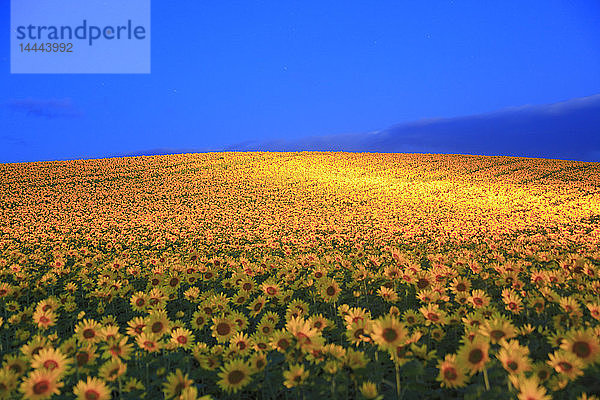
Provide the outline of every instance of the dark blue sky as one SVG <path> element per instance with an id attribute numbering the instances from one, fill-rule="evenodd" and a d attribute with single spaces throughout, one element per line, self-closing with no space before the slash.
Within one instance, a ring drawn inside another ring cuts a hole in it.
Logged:
<path id="1" fill-rule="evenodd" d="M 285 1 L 254 2 L 202 1 L 171 2 L 154 0 L 152 6 L 152 73 L 148 75 L 10 75 L 9 32 L 5 28 L 0 44 L 0 162 L 101 157 L 158 148 L 189 149 L 217 149 L 248 140 L 291 139 L 309 136 L 367 132 L 422 118 L 451 117 L 487 112 L 506 107 L 557 102 L 600 93 L 600 1 L 510 1 L 498 2 L 464 1 L 381 2 Z M 4 1 L 0 9 L 0 26 L 10 26 L 9 1 Z"/>

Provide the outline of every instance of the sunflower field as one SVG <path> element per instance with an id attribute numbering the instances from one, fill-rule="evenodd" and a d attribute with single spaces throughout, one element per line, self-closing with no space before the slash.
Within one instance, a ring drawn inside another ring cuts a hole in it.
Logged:
<path id="1" fill-rule="evenodd" d="M 524 158 L 440 155 L 328 153 L 210 153 L 0 165 L 0 399 L 316 399 L 600 399 L 600 164 Z"/>

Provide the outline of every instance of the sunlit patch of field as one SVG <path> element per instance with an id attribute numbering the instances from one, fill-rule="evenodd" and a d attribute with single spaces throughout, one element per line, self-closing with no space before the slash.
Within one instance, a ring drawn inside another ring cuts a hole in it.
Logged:
<path id="1" fill-rule="evenodd" d="M 436 155 L 327 153 L 211 153 L 95 160 L 0 165 L 0 398 L 36 399 L 65 396 L 93 399 L 124 398 L 301 398 L 517 398 L 576 398 L 583 394 L 600 394 L 600 246 L 600 163 L 501 157 Z"/>

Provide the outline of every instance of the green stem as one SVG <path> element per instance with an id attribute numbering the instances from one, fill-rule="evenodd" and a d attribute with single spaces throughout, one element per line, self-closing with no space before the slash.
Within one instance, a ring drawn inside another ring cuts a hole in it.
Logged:
<path id="1" fill-rule="evenodd" d="M 335 399 L 335 375 L 331 378 L 333 378 L 331 386 L 331 398 L 334 399 Z"/>
<path id="2" fill-rule="evenodd" d="M 490 389 L 490 387 L 488 377 L 487 370 L 485 367 L 483 370 L 485 386 L 487 391 L 491 390 Z"/>
<path id="3" fill-rule="evenodd" d="M 400 379 L 399 366 L 397 362 L 394 362 L 395 368 L 396 384 L 397 394 L 397 398 L 398 400 L 401 399 L 401 388 Z"/>

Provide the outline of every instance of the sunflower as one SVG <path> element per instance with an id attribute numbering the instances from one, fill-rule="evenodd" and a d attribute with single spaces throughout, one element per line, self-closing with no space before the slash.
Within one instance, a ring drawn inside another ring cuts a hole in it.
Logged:
<path id="1" fill-rule="evenodd" d="M 582 369 L 584 366 L 583 361 L 577 356 L 573 353 L 562 350 L 559 350 L 548 356 L 550 357 L 547 363 L 559 373 L 563 375 L 567 378 L 571 380 L 575 380 L 578 376 L 583 375 Z"/>
<path id="2" fill-rule="evenodd" d="M 175 274 L 173 273 L 174 274 L 164 276 L 163 284 L 170 290 L 177 290 L 181 282 L 181 278 Z"/>
<path id="3" fill-rule="evenodd" d="M 214 278 L 217 274 L 215 269 L 211 268 L 210 268 L 205 271 L 204 270 L 203 279 L 209 281 Z"/>
<path id="4" fill-rule="evenodd" d="M 249 299 L 248 295 L 246 292 L 240 291 L 234 296 L 232 300 L 233 304 L 240 306 L 244 305 Z"/>
<path id="5" fill-rule="evenodd" d="M 476 289 L 471 292 L 471 294 L 468 298 L 468 302 L 470 303 L 472 307 L 477 308 L 481 308 L 487 306 L 490 302 L 490 297 L 482 290 Z"/>
<path id="6" fill-rule="evenodd" d="M 21 347 L 21 351 L 26 357 L 31 358 L 37 354 L 43 349 L 51 346 L 51 344 L 47 338 L 39 335 L 35 335 L 29 342 Z"/>
<path id="7" fill-rule="evenodd" d="M 439 374 L 436 380 L 440 381 L 442 386 L 452 388 L 457 387 L 461 387 L 465 386 L 467 378 L 465 371 L 456 361 L 456 355 L 452 354 L 448 354 L 443 361 L 440 360 L 438 364 Z"/>
<path id="8" fill-rule="evenodd" d="M 397 347 L 403 345 L 408 337 L 408 331 L 405 325 L 395 317 L 387 315 L 389 316 L 379 318 L 372 322 L 370 332 L 369 332 L 372 339 L 383 350 L 395 351 Z"/>
<path id="9" fill-rule="evenodd" d="M 11 313 L 15 313 L 19 311 L 20 309 L 20 304 L 14 301 L 10 301 L 5 303 L 5 309 Z"/>
<path id="10" fill-rule="evenodd" d="M 290 289 L 286 290 L 284 290 L 280 293 L 279 298 L 279 300 L 281 304 L 285 304 L 289 303 L 294 295 L 294 290 Z M 296 284 L 295 283 L 291 283 L 290 284 L 293 288 Z"/>
<path id="11" fill-rule="evenodd" d="M 508 320 L 502 317 L 498 317 L 491 320 L 487 320 L 480 326 L 479 331 L 480 334 L 489 338 L 492 343 L 497 343 L 504 339 L 507 340 L 516 337 L 517 332 L 513 324 Z"/>
<path id="12" fill-rule="evenodd" d="M 596 320 L 600 320 L 600 304 L 588 303 L 586 306 L 590 313 L 592 317 L 596 319 Z"/>
<path id="13" fill-rule="evenodd" d="M 469 293 L 467 292 L 462 292 L 455 295 L 455 301 L 456 303 L 461 305 L 465 305 L 468 303 L 469 299 Z"/>
<path id="14" fill-rule="evenodd" d="M 374 400 L 380 398 L 377 388 L 377 386 L 375 383 L 368 381 L 361 383 L 360 390 L 360 392 L 363 397 L 368 400 Z"/>
<path id="15" fill-rule="evenodd" d="M 309 372 L 305 370 L 303 365 L 295 364 L 289 366 L 289 369 L 283 372 L 284 381 L 283 383 L 285 387 L 290 388 L 302 385 L 309 375 Z"/>
<path id="16" fill-rule="evenodd" d="M 146 319 L 146 327 L 144 328 L 147 333 L 155 334 L 159 337 L 161 337 L 169 331 L 171 323 L 165 311 L 156 309 L 156 310 L 151 311 L 149 315 Z"/>
<path id="17" fill-rule="evenodd" d="M 349 348 L 345 351 L 344 364 L 348 367 L 353 370 L 365 368 L 369 361 L 363 352 Z"/>
<path id="18" fill-rule="evenodd" d="M 274 332 L 275 328 L 275 324 L 264 319 L 261 319 L 260 323 L 256 326 L 256 331 L 263 335 L 269 336 Z"/>
<path id="19" fill-rule="evenodd" d="M 79 322 L 75 328 L 75 333 L 80 343 L 89 344 L 93 344 L 101 340 L 99 333 L 101 326 L 98 322 L 90 319 L 84 319 L 83 321 Z"/>
<path id="20" fill-rule="evenodd" d="M 439 342 L 440 341 L 444 338 L 445 334 L 445 330 L 440 327 L 435 328 L 430 331 L 431 338 Z"/>
<path id="21" fill-rule="evenodd" d="M 250 344 L 250 340 L 247 334 L 242 332 L 237 332 L 230 340 L 231 345 L 236 351 L 239 355 L 243 355 L 247 353 L 251 348 Z"/>
<path id="22" fill-rule="evenodd" d="M 52 311 L 53 312 L 57 311 L 61 304 L 57 301 L 56 297 L 50 297 L 39 302 L 36 307 L 36 310 L 48 311 Z"/>
<path id="23" fill-rule="evenodd" d="M 267 359 L 265 354 L 261 352 L 258 352 L 253 354 L 250 358 L 250 365 L 252 369 L 252 373 L 256 373 L 261 371 L 266 367 L 267 363 Z"/>
<path id="24" fill-rule="evenodd" d="M 520 296 L 512 289 L 503 289 L 502 294 L 502 299 L 505 304 L 505 309 L 515 314 L 519 314 L 523 308 L 522 300 Z"/>
<path id="25" fill-rule="evenodd" d="M 215 370 L 221 366 L 221 358 L 219 355 L 210 353 L 212 354 L 201 354 L 195 355 L 196 360 L 197 360 L 202 368 L 208 370 Z"/>
<path id="26" fill-rule="evenodd" d="M 118 326 L 111 324 L 107 324 L 109 325 L 104 326 L 99 330 L 99 334 L 101 338 L 103 341 L 116 340 L 120 339 L 122 335 L 119 333 L 119 329 Z"/>
<path id="27" fill-rule="evenodd" d="M 69 356 L 73 356 L 75 353 L 77 346 L 77 342 L 75 337 L 71 337 L 71 338 L 64 341 L 63 342 L 59 347 L 62 353 Z"/>
<path id="28" fill-rule="evenodd" d="M 266 298 L 263 296 L 258 296 L 257 298 L 250 303 L 247 307 L 249 310 L 252 316 L 257 316 L 262 311 L 264 306 L 266 302 Z"/>
<path id="29" fill-rule="evenodd" d="M 539 382 L 536 377 L 526 378 L 523 376 L 511 380 L 515 386 L 519 390 L 519 394 L 517 396 L 519 400 L 550 400 L 553 398 L 551 396 L 546 394 L 546 390 Z"/>
<path id="30" fill-rule="evenodd" d="M 421 307 L 419 310 L 422 314 L 424 316 L 426 325 L 428 326 L 432 324 L 439 325 L 443 325 L 446 323 L 447 319 L 446 313 L 442 310 L 440 310 L 437 304 L 430 303 L 426 306 Z"/>
<path id="31" fill-rule="evenodd" d="M 321 350 L 323 355 L 330 356 L 330 358 L 333 358 L 337 361 L 344 361 L 344 359 L 346 355 L 346 351 L 348 351 L 342 346 L 334 343 L 330 343 L 325 345 L 319 350 Z"/>
<path id="32" fill-rule="evenodd" d="M 6 297 L 12 294 L 14 290 L 9 283 L 4 282 L 0 282 L 0 298 L 5 297 Z"/>
<path id="33" fill-rule="evenodd" d="M 165 399 L 178 398 L 182 393 L 184 389 L 191 386 L 193 382 L 186 373 L 185 376 L 180 369 L 176 369 L 174 373 L 169 374 L 167 377 L 167 381 L 163 383 L 163 392 L 165 395 Z"/>
<path id="34" fill-rule="evenodd" d="M 587 365 L 597 362 L 600 354 L 600 344 L 597 338 L 590 329 L 586 330 L 579 330 L 568 333 L 563 340 L 560 348 L 564 350 L 572 353 L 580 359 L 586 365 Z"/>
<path id="35" fill-rule="evenodd" d="M 530 324 L 525 324 L 518 328 L 519 335 L 522 336 L 526 337 L 531 334 L 535 331 L 535 327 Z"/>
<path id="36" fill-rule="evenodd" d="M 270 340 L 270 344 L 272 348 L 280 352 L 285 353 L 291 345 L 293 337 L 290 333 L 284 330 L 278 330 L 273 333 Z"/>
<path id="37" fill-rule="evenodd" d="M 55 313 L 51 310 L 45 310 L 38 308 L 33 315 L 33 320 L 36 325 L 41 329 L 45 330 L 54 325 L 55 325 L 57 317 Z"/>
<path id="38" fill-rule="evenodd" d="M 141 334 L 146 326 L 146 323 L 143 317 L 134 317 L 132 320 L 128 321 L 128 326 L 126 330 L 126 333 L 130 336 L 135 337 Z"/>
<path id="39" fill-rule="evenodd" d="M 415 311 L 415 310 L 410 309 L 406 311 L 405 311 L 402 317 L 403 320 L 408 326 L 412 326 L 419 323 L 423 322 L 423 316 Z"/>
<path id="40" fill-rule="evenodd" d="M 321 314 L 314 314 L 316 315 L 311 315 L 308 320 L 312 327 L 316 329 L 321 332 L 328 328 L 332 326 L 332 322 Z"/>
<path id="41" fill-rule="evenodd" d="M 370 342 L 371 340 L 367 333 L 370 329 L 370 321 L 362 320 L 357 321 L 347 325 L 345 334 L 349 342 L 357 346 L 361 343 L 366 342 Z"/>
<path id="42" fill-rule="evenodd" d="M 272 298 L 277 297 L 281 290 L 280 286 L 277 283 L 269 281 L 263 282 L 260 286 L 263 292 L 267 297 Z"/>
<path id="43" fill-rule="evenodd" d="M 318 330 L 314 328 L 312 328 L 310 322 L 301 317 L 293 318 L 286 323 L 286 330 L 295 337 L 300 348 L 304 350 L 310 350 L 316 347 L 318 348 L 323 342 Z"/>
<path id="44" fill-rule="evenodd" d="M 520 374 L 523 372 L 531 370 L 531 365 L 529 357 L 529 350 L 526 346 L 521 346 L 517 340 L 511 340 L 507 342 L 505 341 L 500 342 L 502 347 L 496 356 L 503 366 L 506 371 L 511 374 Z"/>
<path id="45" fill-rule="evenodd" d="M 136 337 L 136 342 L 139 347 L 151 353 L 159 351 L 162 347 L 160 339 L 157 335 L 150 333 L 144 332 Z"/>
<path id="46" fill-rule="evenodd" d="M 123 386 L 123 392 L 128 393 L 137 390 L 141 390 L 141 391 L 145 390 L 145 388 L 143 384 L 136 378 L 132 377 L 127 380 Z"/>
<path id="47" fill-rule="evenodd" d="M 191 302 L 194 302 L 198 300 L 200 293 L 200 289 L 197 287 L 191 287 L 186 290 L 183 292 L 185 298 Z M 192 276 L 188 276 L 187 281 L 191 284 L 195 283 L 196 277 Z"/>
<path id="48" fill-rule="evenodd" d="M 217 312 L 217 308 L 213 303 L 213 302 L 208 299 L 206 299 L 199 305 L 198 306 L 198 310 L 200 310 L 204 312 L 207 316 L 211 316 Z"/>
<path id="49" fill-rule="evenodd" d="M 58 381 L 58 373 L 56 372 L 42 369 L 32 371 L 20 385 L 19 389 L 25 398 L 32 400 L 40 400 L 49 398 L 56 394 L 56 395 L 60 395 L 60 389 L 63 385 L 63 383 Z"/>
<path id="50" fill-rule="evenodd" d="M 86 381 L 80 380 L 74 388 L 73 391 L 78 400 L 107 400 L 111 398 L 111 391 L 104 381 L 97 378 L 87 376 Z"/>
<path id="51" fill-rule="evenodd" d="M 135 293 L 131 297 L 130 301 L 132 308 L 136 311 L 145 311 L 148 305 L 148 297 L 146 293 L 144 292 L 139 291 Z"/>
<path id="52" fill-rule="evenodd" d="M 105 358 L 108 357 L 116 359 L 128 360 L 130 358 L 130 354 L 133 348 L 132 344 L 127 342 L 130 340 L 126 337 L 116 339 L 109 339 L 106 343 L 101 346 L 104 351 L 103 355 Z"/>
<path id="53" fill-rule="evenodd" d="M 429 289 L 425 289 L 418 292 L 416 297 L 422 302 L 425 303 L 430 303 L 434 302 L 438 300 L 438 295 L 433 290 Z"/>
<path id="54" fill-rule="evenodd" d="M 56 372 L 59 377 L 65 372 L 71 362 L 71 359 L 64 355 L 60 350 L 51 348 L 42 349 L 38 354 L 34 356 L 31 364 L 32 369 L 45 369 L 51 371 Z"/>
<path id="55" fill-rule="evenodd" d="M 343 367 L 343 363 L 341 361 L 337 360 L 329 360 L 327 361 L 326 361 L 322 368 L 324 372 L 332 376 L 339 372 L 342 367 Z"/>
<path id="56" fill-rule="evenodd" d="M 247 328 L 248 324 L 248 320 L 246 316 L 241 312 L 237 311 L 232 311 L 229 317 L 236 323 L 238 331 L 239 330 L 243 330 Z"/>
<path id="57" fill-rule="evenodd" d="M 351 309 L 351 307 L 347 304 L 342 304 L 338 306 L 337 311 L 339 316 L 343 319 L 347 318 L 345 317 L 349 315 L 350 315 Z"/>
<path id="58" fill-rule="evenodd" d="M 242 388 L 247 385 L 250 381 L 251 368 L 247 363 L 240 359 L 230 361 L 222 367 L 218 375 L 221 379 L 217 383 L 223 390 L 229 393 L 235 393 Z"/>
<path id="59" fill-rule="evenodd" d="M 457 362 L 469 370 L 471 374 L 481 371 L 485 368 L 485 364 L 489 361 L 489 343 L 477 335 L 472 341 L 467 341 L 459 350 L 456 356 Z"/>
<path id="60" fill-rule="evenodd" d="M 171 336 L 170 341 L 174 346 L 179 348 L 190 349 L 193 345 L 195 339 L 194 336 L 190 330 L 183 328 L 178 328 L 171 332 Z"/>
<path id="61" fill-rule="evenodd" d="M 450 287 L 451 291 L 458 295 L 459 294 L 469 293 L 468 292 L 471 287 L 471 281 L 466 278 L 460 277 L 456 277 L 458 278 L 454 278 L 452 282 L 450 283 Z"/>
<path id="62" fill-rule="evenodd" d="M 201 310 L 196 310 L 193 315 L 191 322 L 192 328 L 199 331 L 203 328 L 207 321 L 207 315 Z"/>
<path id="63" fill-rule="evenodd" d="M 288 310 L 286 314 L 296 312 L 296 314 L 291 316 L 303 316 L 307 314 L 309 308 L 307 303 L 301 300 L 296 299 L 290 302 L 287 307 Z M 273 322 L 278 322 L 278 315 L 269 311 L 270 317 L 275 318 Z"/>
<path id="64" fill-rule="evenodd" d="M 568 314 L 573 316 L 577 315 L 581 315 L 581 309 L 578 303 L 574 298 L 570 297 L 561 297 L 559 301 L 559 304 L 564 311 Z"/>
<path id="65" fill-rule="evenodd" d="M 221 317 L 217 318 L 212 319 L 213 324 L 212 329 L 212 336 L 216 338 L 219 343 L 223 343 L 228 341 L 237 331 L 237 324 L 231 318 L 227 317 Z"/>
<path id="66" fill-rule="evenodd" d="M 365 320 L 371 320 L 371 313 L 368 311 L 360 307 L 354 307 L 347 310 L 347 311 L 343 317 L 345 321 L 347 326 L 355 322 Z"/>
<path id="67" fill-rule="evenodd" d="M 415 283 L 416 287 L 420 290 L 426 289 L 429 288 L 432 283 L 432 281 L 431 277 L 427 271 L 419 271 L 416 277 L 417 279 Z"/>
<path id="68" fill-rule="evenodd" d="M 103 378 L 108 381 L 114 381 L 125 373 L 127 369 L 127 364 L 120 361 L 121 360 L 115 359 L 117 360 L 111 360 L 102 365 L 99 370 L 99 375 Z"/>
<path id="69" fill-rule="evenodd" d="M 327 302 L 336 302 L 341 292 L 341 290 L 337 282 L 333 279 L 329 279 L 323 281 L 320 286 L 320 293 L 323 299 Z"/>
<path id="70" fill-rule="evenodd" d="M 391 288 L 388 288 L 384 286 L 381 286 L 377 291 L 378 296 L 379 296 L 384 300 L 388 302 L 395 302 L 398 300 L 398 296 L 395 290 Z"/>
<path id="71" fill-rule="evenodd" d="M 240 290 L 246 293 L 247 294 L 249 294 L 254 291 L 255 287 L 255 283 L 252 279 L 248 277 L 244 277 L 239 286 L 240 286 Z"/>
<path id="72" fill-rule="evenodd" d="M 529 298 L 528 301 L 531 309 L 532 307 L 536 312 L 536 313 L 540 314 L 544 311 L 545 305 L 545 300 L 541 297 L 535 296 L 537 297 Z"/>
<path id="73" fill-rule="evenodd" d="M 535 363 L 534 364 L 532 370 L 532 375 L 536 376 L 539 381 L 543 382 L 549 379 L 551 375 L 553 370 L 548 364 L 543 362 L 544 361 L 540 361 Z"/>
<path id="74" fill-rule="evenodd" d="M 19 377 L 25 373 L 28 368 L 28 362 L 21 358 L 14 355 L 8 355 L 2 365 L 2 370 L 7 370 L 13 373 Z"/>
<path id="75" fill-rule="evenodd" d="M 414 284 L 416 281 L 417 277 L 414 272 L 406 271 L 401 275 L 401 277 L 404 282 L 405 283 L 410 284 Z"/>
<path id="76" fill-rule="evenodd" d="M 563 341 L 566 337 L 566 333 L 565 333 L 561 331 L 555 331 L 546 337 L 552 347 L 560 347 Z"/>
<path id="77" fill-rule="evenodd" d="M 249 341 L 250 345 L 255 351 L 260 352 L 264 352 L 268 350 L 269 348 L 269 342 L 270 340 L 268 336 L 260 334 L 260 332 L 256 332 L 250 337 Z"/>
<path id="78" fill-rule="evenodd" d="M 461 320 L 464 325 L 465 325 L 465 329 L 469 329 L 474 328 L 474 330 L 478 331 L 480 326 L 482 326 L 484 320 L 480 314 L 479 312 L 472 312 L 463 316 Z"/>
<path id="79" fill-rule="evenodd" d="M 95 350 L 95 346 L 91 345 L 86 346 L 78 349 L 75 355 L 76 367 L 81 368 L 92 364 L 97 357 Z"/>
<path id="80" fill-rule="evenodd" d="M 599 397 L 598 397 L 594 395 L 589 395 L 586 393 L 581 393 L 577 398 L 577 400 L 600 400 Z"/>
<path id="81" fill-rule="evenodd" d="M 6 368 L 2 368 L 4 369 L 0 369 L 0 399 L 7 399 L 12 398 L 12 393 L 16 388 L 18 379 L 18 375 L 12 371 Z"/>

